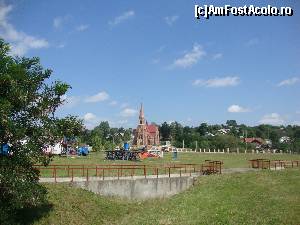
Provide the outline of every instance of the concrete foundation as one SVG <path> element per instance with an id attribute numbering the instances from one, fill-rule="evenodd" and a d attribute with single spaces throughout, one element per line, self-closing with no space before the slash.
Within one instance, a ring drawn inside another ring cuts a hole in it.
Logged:
<path id="1" fill-rule="evenodd" d="M 187 189 L 194 184 L 195 178 L 191 177 L 172 177 L 170 178 L 158 178 L 136 179 L 105 180 L 103 181 L 99 180 L 95 181 L 77 181 L 70 184 L 73 186 L 82 188 L 93 192 L 97 194 L 108 196 L 115 196 L 132 199 L 138 199 L 161 198 L 168 197 L 176 194 Z"/>

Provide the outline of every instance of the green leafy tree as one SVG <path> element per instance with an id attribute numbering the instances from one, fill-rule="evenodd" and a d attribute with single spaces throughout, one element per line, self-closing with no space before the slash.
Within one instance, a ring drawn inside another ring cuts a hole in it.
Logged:
<path id="1" fill-rule="evenodd" d="M 236 127 L 237 125 L 237 124 L 236 120 L 227 120 L 226 123 L 227 126 L 232 127 Z"/>
<path id="2" fill-rule="evenodd" d="M 14 215 L 18 210 L 27 207 L 33 207 L 45 202 L 46 189 L 39 184 L 39 171 L 32 166 L 37 163 L 48 164 L 51 159 L 43 154 L 43 148 L 47 145 L 53 144 L 59 136 L 66 133 L 71 134 L 71 127 L 64 127 L 70 120 L 75 122 L 75 118 L 70 117 L 64 120 L 59 120 L 54 116 L 54 112 L 63 102 L 62 97 L 70 87 L 68 84 L 58 81 L 49 82 L 52 71 L 48 69 L 44 70 L 40 63 L 38 58 L 26 58 L 12 57 L 9 53 L 9 45 L 0 39 L 0 136 L 0 140 L 1 144 L 9 143 L 11 154 L 8 156 L 0 155 L 0 224 L 15 224 Z"/>
<path id="3" fill-rule="evenodd" d="M 166 122 L 165 122 L 159 127 L 160 129 L 160 134 L 162 141 L 166 141 L 170 140 L 171 133 L 171 129 L 168 123 Z"/>
<path id="4" fill-rule="evenodd" d="M 197 130 L 200 134 L 201 136 L 205 136 L 206 132 L 208 132 L 208 127 L 207 123 L 201 123 L 201 124 L 197 129 Z"/>

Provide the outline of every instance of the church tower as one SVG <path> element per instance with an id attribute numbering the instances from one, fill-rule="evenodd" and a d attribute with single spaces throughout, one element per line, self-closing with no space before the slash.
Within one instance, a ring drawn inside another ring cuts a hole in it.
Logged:
<path id="1" fill-rule="evenodd" d="M 141 105 L 139 113 L 139 120 L 138 125 L 134 132 L 134 139 L 133 143 L 138 146 L 146 146 L 159 145 L 159 130 L 157 126 L 153 124 L 151 124 L 149 125 L 147 121 L 145 119 L 143 104 L 141 102 Z"/>
<path id="2" fill-rule="evenodd" d="M 143 105 L 141 102 L 141 106 L 139 116 L 139 125 L 144 125 L 145 124 L 145 120 L 144 113 Z"/>

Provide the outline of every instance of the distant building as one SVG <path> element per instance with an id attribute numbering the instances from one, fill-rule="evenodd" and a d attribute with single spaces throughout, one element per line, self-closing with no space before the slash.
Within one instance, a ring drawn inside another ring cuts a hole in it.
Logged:
<path id="1" fill-rule="evenodd" d="M 138 146 L 159 145 L 160 143 L 159 131 L 158 126 L 157 126 L 153 124 L 148 125 L 148 122 L 145 120 L 144 113 L 143 105 L 141 103 L 141 106 L 139 116 L 139 123 L 137 127 L 134 131 L 134 139 L 133 144 Z"/>
<path id="2" fill-rule="evenodd" d="M 287 143 L 291 141 L 290 137 L 286 136 L 282 136 L 279 140 L 280 143 Z"/>
<path id="3" fill-rule="evenodd" d="M 261 138 L 245 138 L 242 140 L 246 143 L 249 143 L 259 145 L 265 144 L 265 141 Z"/>
<path id="4" fill-rule="evenodd" d="M 224 135 L 230 132 L 230 129 L 226 128 L 228 129 L 224 128 L 222 128 L 218 130 L 218 134 Z"/>

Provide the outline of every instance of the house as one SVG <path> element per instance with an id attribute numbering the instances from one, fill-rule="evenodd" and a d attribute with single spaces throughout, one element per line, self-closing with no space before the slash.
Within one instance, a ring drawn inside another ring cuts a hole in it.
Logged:
<path id="1" fill-rule="evenodd" d="M 287 136 L 283 136 L 279 139 L 279 143 L 287 143 L 291 141 L 291 138 Z"/>
<path id="2" fill-rule="evenodd" d="M 230 132 L 230 129 L 226 128 L 222 128 L 218 130 L 218 134 L 224 135 Z"/>
<path id="3" fill-rule="evenodd" d="M 257 146 L 259 146 L 266 143 L 262 138 L 244 138 L 243 140 L 245 143 L 254 144 Z"/>

